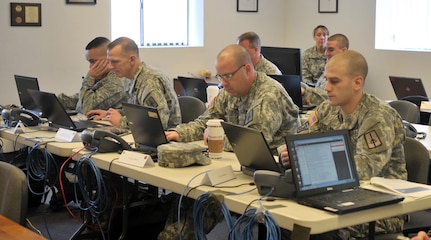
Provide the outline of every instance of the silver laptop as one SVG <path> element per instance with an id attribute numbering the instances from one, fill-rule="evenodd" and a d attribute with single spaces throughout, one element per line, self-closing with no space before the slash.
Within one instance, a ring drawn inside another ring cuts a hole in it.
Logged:
<path id="1" fill-rule="evenodd" d="M 288 149 L 292 172 L 296 190 L 296 199 L 298 203 L 338 214 L 342 214 L 395 203 L 404 200 L 402 196 L 394 195 L 360 188 L 354 158 L 352 154 L 349 134 L 347 130 L 337 130 L 320 133 L 315 133 L 291 135 L 286 136 L 286 142 Z"/>
<path id="2" fill-rule="evenodd" d="M 221 122 L 223 128 L 237 158 L 240 163 L 242 172 L 247 175 L 253 176 L 253 173 L 257 170 L 268 170 L 278 172 L 283 175 L 285 170 L 276 162 L 269 146 L 266 141 L 262 132 L 258 130 L 234 124 L 226 122 Z"/>

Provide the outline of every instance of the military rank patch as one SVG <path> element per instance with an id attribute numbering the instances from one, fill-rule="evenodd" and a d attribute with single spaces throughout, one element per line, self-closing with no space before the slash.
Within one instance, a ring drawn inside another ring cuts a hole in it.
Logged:
<path id="1" fill-rule="evenodd" d="M 372 130 L 364 135 L 365 139 L 369 149 L 372 149 L 378 147 L 382 145 L 382 143 L 380 139 L 375 130 Z"/>
<path id="2" fill-rule="evenodd" d="M 317 114 L 316 116 L 316 111 L 312 111 L 309 116 L 308 120 L 309 126 L 314 126 L 318 121 Z"/>

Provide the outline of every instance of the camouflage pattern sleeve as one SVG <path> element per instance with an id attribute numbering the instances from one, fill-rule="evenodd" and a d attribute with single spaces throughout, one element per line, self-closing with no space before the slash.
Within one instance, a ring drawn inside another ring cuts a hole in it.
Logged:
<path id="1" fill-rule="evenodd" d="M 57 97 L 60 102 L 65 109 L 76 109 L 77 104 L 79 99 L 79 94 L 77 93 L 71 96 L 69 96 L 63 93 L 60 93 Z"/>
<path id="2" fill-rule="evenodd" d="M 268 75 L 282 75 L 281 71 L 279 69 L 276 65 L 265 58 L 263 57 L 265 56 L 261 55 L 261 58 L 257 64 L 256 63 L 255 70 L 258 71 L 263 72 Z"/>
<path id="3" fill-rule="evenodd" d="M 84 114 L 90 110 L 97 109 L 101 109 L 106 110 L 110 108 L 118 109 L 122 107 L 121 102 L 127 102 L 128 98 L 128 95 L 125 91 L 125 85 L 127 80 L 123 78 L 117 78 L 114 72 L 109 72 L 107 76 L 100 80 L 96 82 L 93 78 L 88 76 L 84 78 L 80 92 L 80 99 L 77 105 L 77 110 Z"/>
<path id="4" fill-rule="evenodd" d="M 301 88 L 302 87 L 305 89 L 303 98 L 304 97 L 310 104 L 311 105 L 316 106 L 323 102 L 323 101 L 327 100 L 327 94 L 325 90 L 318 88 L 309 87 L 309 86 L 305 84 L 301 84 Z"/>

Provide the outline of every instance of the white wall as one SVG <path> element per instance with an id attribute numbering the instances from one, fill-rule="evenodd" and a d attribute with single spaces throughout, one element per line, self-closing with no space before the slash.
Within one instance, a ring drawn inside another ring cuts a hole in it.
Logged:
<path id="1" fill-rule="evenodd" d="M 338 0 L 338 14 L 318 14 L 317 1 L 288 1 L 286 6 L 288 14 L 287 14 L 286 44 L 298 45 L 304 48 L 311 47 L 314 43 L 312 37 L 312 29 L 319 24 L 323 24 L 329 28 L 330 34 L 341 33 L 345 34 L 349 38 L 350 44 L 350 49 L 359 51 L 364 55 L 368 62 L 369 68 L 369 74 L 366 81 L 365 87 L 366 91 L 374 94 L 383 99 L 396 99 L 395 95 L 388 79 L 388 75 L 417 77 L 422 78 L 426 89 L 431 97 L 431 71 L 429 71 L 429 66 L 431 62 L 431 53 L 409 52 L 374 50 L 374 43 L 375 15 L 375 0 Z"/>
<path id="2" fill-rule="evenodd" d="M 387 76 L 391 74 L 395 75 L 419 77 L 423 79 L 427 89 L 431 88 L 431 74 L 426 67 L 431 61 L 431 53 L 378 51 L 374 49 L 374 24 L 375 0 L 339 0 L 339 12 L 335 14 L 319 14 L 317 10 L 317 1 L 267 0 L 259 0 L 259 13 L 236 13 L 236 0 L 205 0 L 205 48 L 159 49 L 144 49 L 140 51 L 141 58 L 149 64 L 159 67 L 172 78 L 178 75 L 186 75 L 190 72 L 197 73 L 201 69 L 209 69 L 214 72 L 214 60 L 217 53 L 225 46 L 236 41 L 237 36 L 246 31 L 255 31 L 262 37 L 263 45 L 274 46 L 299 47 L 305 49 L 313 45 L 312 30 L 316 25 L 325 24 L 330 30 L 331 34 L 339 32 L 347 35 L 351 42 L 351 48 L 360 51 L 368 60 L 370 67 L 369 77 L 366 84 L 366 89 L 384 99 L 395 98 Z M 108 0 L 98 0 L 96 5 L 67 5 L 64 0 L 28 0 L 24 2 L 42 3 L 42 27 L 10 27 L 10 7 L 8 1 L 0 1 L 0 31 L 1 35 L 0 48 L 2 55 L 0 62 L 0 104 L 19 103 L 13 78 L 13 73 L 38 77 L 42 90 L 58 93 L 63 92 L 71 94 L 79 90 L 82 75 L 86 74 L 88 65 L 84 58 L 84 46 L 96 36 L 110 36 L 110 5 Z"/>

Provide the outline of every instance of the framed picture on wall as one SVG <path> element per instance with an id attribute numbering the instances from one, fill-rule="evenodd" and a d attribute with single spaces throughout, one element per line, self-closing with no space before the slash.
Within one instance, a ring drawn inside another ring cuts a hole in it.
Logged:
<path id="1" fill-rule="evenodd" d="M 318 5 L 318 12 L 321 13 L 337 13 L 338 11 L 338 0 L 319 0 Z"/>
<path id="2" fill-rule="evenodd" d="M 69 4 L 94 4 L 92 5 L 96 4 L 96 0 L 66 0 L 66 3 Z"/>
<path id="3" fill-rule="evenodd" d="M 10 3 L 11 13 L 11 26 L 41 26 L 41 4 L 39 3 Z"/>
<path id="4" fill-rule="evenodd" d="M 237 0 L 237 12 L 258 12 L 258 0 Z"/>

